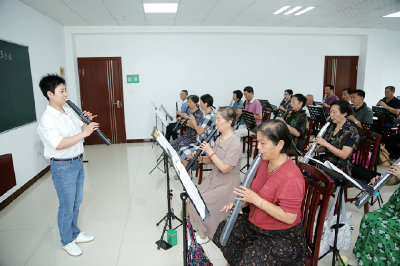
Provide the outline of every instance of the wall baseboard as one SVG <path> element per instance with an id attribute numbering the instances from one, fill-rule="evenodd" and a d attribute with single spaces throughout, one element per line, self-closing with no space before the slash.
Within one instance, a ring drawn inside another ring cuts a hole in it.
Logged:
<path id="1" fill-rule="evenodd" d="M 149 142 L 153 142 L 155 141 L 151 138 L 147 139 L 127 139 L 127 143 L 138 143 Z"/>
<path id="2" fill-rule="evenodd" d="M 21 187 L 12 194 L 7 198 L 4 201 L 0 202 L 0 211 L 1 211 L 19 196 L 30 187 L 37 181 L 42 177 L 48 172 L 50 171 L 50 165 L 49 165 L 39 173 Z"/>

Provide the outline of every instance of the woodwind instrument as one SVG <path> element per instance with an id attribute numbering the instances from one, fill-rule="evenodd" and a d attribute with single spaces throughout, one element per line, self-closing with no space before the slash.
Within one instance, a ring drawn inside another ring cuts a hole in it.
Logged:
<path id="1" fill-rule="evenodd" d="M 314 142 L 304 157 L 302 161 L 304 163 L 308 163 L 309 159 L 313 157 L 312 156 L 318 144 Z M 325 134 L 331 122 L 331 118 L 329 117 L 328 116 L 326 124 L 322 127 L 317 136 L 318 137 L 323 137 Z"/>
<path id="2" fill-rule="evenodd" d="M 188 123 L 189 118 L 187 118 L 187 120 L 186 118 L 182 124 L 181 121 L 177 122 L 174 128 L 173 129 L 174 132 L 176 132 L 181 128 L 186 125 L 187 121 Z M 188 106 L 185 111 L 186 114 L 189 108 Z"/>
<path id="3" fill-rule="evenodd" d="M 237 130 L 239 128 L 241 119 L 243 118 L 243 114 L 244 113 L 240 114 L 237 120 L 237 125 L 235 130 Z M 244 101 L 243 108 L 244 109 L 245 109 L 246 103 L 248 101 Z"/>
<path id="4" fill-rule="evenodd" d="M 186 167 L 186 171 L 188 171 L 192 168 L 193 171 L 198 169 L 200 165 L 199 163 L 196 163 L 196 161 L 199 156 L 202 152 L 202 151 L 198 149 L 196 152 L 195 156 L 192 158 Z M 215 134 L 217 132 L 217 128 L 215 128 L 207 137 L 205 141 L 206 142 L 208 143 Z"/>
<path id="5" fill-rule="evenodd" d="M 234 202 L 234 206 L 230 214 L 227 219 L 225 226 L 220 237 L 220 242 L 222 246 L 225 246 L 233 228 L 240 210 L 242 209 L 243 201 L 236 199 Z M 258 154 L 254 160 L 253 161 L 249 169 L 246 174 L 242 183 L 242 186 L 249 188 L 252 182 L 258 166 L 261 159 L 261 154 Z M 240 196 L 237 197 L 241 198 Z"/>

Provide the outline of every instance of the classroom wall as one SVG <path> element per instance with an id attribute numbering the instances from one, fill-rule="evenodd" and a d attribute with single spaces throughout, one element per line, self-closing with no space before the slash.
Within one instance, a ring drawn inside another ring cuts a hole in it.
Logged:
<path id="1" fill-rule="evenodd" d="M 46 107 L 48 101 L 45 99 L 38 86 L 39 81 L 42 75 L 49 73 L 59 72 L 59 68 L 65 65 L 65 52 L 63 27 L 57 23 L 19 1 L 13 0 L 0 0 L 0 38 L 4 40 L 9 40 L 29 47 L 29 54 L 30 58 L 37 118 L 39 120 Z M 6 154 L 11 153 L 13 157 L 14 168 L 16 176 L 17 186 L 12 189 L 0 197 L 0 203 L 4 200 L 19 188 L 48 166 L 48 162 L 42 157 L 35 157 L 39 150 L 43 155 L 43 146 L 36 132 L 37 123 L 34 123 L 2 134 L 0 134 L 0 154 Z"/>
<path id="2" fill-rule="evenodd" d="M 376 98 L 383 96 L 383 87 L 388 81 L 398 83 L 396 72 L 400 69 L 395 63 L 400 57 L 395 45 L 400 39 L 399 33 L 378 29 L 336 29 L 290 28 L 224 27 L 65 27 L 66 40 L 70 39 L 71 43 L 66 43 L 67 51 L 71 50 L 78 57 L 122 57 L 124 101 L 127 139 L 142 139 L 150 137 L 150 132 L 155 123 L 154 111 L 151 100 L 164 105 L 170 112 L 174 112 L 175 102 L 179 100 L 179 91 L 186 88 L 190 93 L 200 95 L 210 93 L 215 99 L 214 107 L 229 104 L 233 90 L 242 89 L 248 85 L 253 86 L 256 98 L 267 99 L 275 105 L 282 101 L 284 89 L 291 89 L 296 93 L 313 94 L 317 100 L 321 100 L 322 94 L 324 63 L 325 56 L 360 56 L 357 89 L 365 89 L 367 96 L 366 102 L 370 105 L 375 104 Z M 140 84 L 127 84 L 125 76 L 129 74 L 140 74 Z M 73 80 L 77 80 L 77 69 L 72 67 L 68 70 Z M 79 88 L 75 95 L 79 100 Z"/>

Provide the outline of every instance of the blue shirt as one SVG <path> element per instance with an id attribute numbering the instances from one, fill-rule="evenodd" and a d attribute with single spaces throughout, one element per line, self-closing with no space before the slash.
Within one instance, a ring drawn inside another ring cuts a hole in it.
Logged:
<path id="1" fill-rule="evenodd" d="M 186 110 L 188 106 L 187 103 L 187 98 L 182 104 L 181 109 L 181 113 L 185 113 Z"/>

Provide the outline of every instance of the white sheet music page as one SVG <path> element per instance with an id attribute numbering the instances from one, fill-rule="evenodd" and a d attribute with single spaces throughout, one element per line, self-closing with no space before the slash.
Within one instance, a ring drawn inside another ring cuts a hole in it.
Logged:
<path id="1" fill-rule="evenodd" d="M 160 108 L 160 106 L 158 106 L 152 99 L 151 101 L 153 105 L 154 105 L 157 110 L 161 109 Z"/>
<path id="2" fill-rule="evenodd" d="M 158 108 L 156 111 L 155 111 L 158 117 L 162 123 L 166 126 L 170 125 L 169 124 L 166 120 L 164 116 Z"/>

